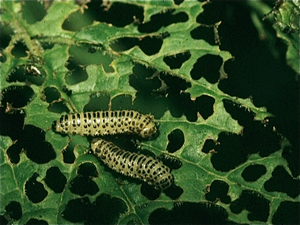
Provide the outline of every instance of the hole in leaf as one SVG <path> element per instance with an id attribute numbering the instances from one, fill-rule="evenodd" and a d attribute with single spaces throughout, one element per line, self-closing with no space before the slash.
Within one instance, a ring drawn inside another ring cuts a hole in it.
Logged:
<path id="1" fill-rule="evenodd" d="M 171 153 L 173 153 L 180 149 L 183 146 L 184 142 L 184 136 L 183 132 L 179 129 L 174 129 L 168 136 L 168 140 L 167 151 Z"/>
<path id="2" fill-rule="evenodd" d="M 173 0 L 174 2 L 174 4 L 179 5 L 185 1 L 183 0 Z"/>
<path id="3" fill-rule="evenodd" d="M 165 10 L 156 14 L 151 16 L 150 19 L 150 21 L 145 23 L 140 24 L 138 28 L 139 32 L 146 33 L 153 33 L 157 31 L 162 27 L 166 27 L 172 24 L 176 24 L 181 22 L 185 22 L 188 20 L 188 16 L 185 12 L 181 12 L 174 14 L 172 13 L 176 10 L 171 9 L 169 10 Z"/>
<path id="4" fill-rule="evenodd" d="M 22 215 L 22 208 L 20 203 L 16 201 L 12 201 L 7 205 L 5 207 L 6 212 L 6 216 L 7 216 L 12 219 L 14 220 L 18 220 L 21 219 Z"/>
<path id="5" fill-rule="evenodd" d="M 252 153 L 248 151 L 254 149 L 248 149 L 246 143 L 243 142 L 243 137 L 235 134 L 233 134 L 223 133 L 223 132 L 219 134 L 218 142 L 221 144 L 215 146 L 215 149 L 216 153 L 211 156 L 211 161 L 213 165 L 216 170 L 225 172 L 230 170 L 233 169 L 239 165 L 243 164 L 247 159 L 250 153 Z"/>
<path id="6" fill-rule="evenodd" d="M 51 112 L 58 113 L 60 114 L 66 112 L 64 113 L 69 113 L 70 111 L 68 107 L 67 107 L 65 102 L 61 101 L 59 102 L 54 102 L 49 105 L 48 110 Z"/>
<path id="7" fill-rule="evenodd" d="M 25 186 L 25 193 L 30 201 L 34 203 L 38 203 L 43 201 L 46 197 L 48 194 L 48 193 L 45 189 L 42 183 L 36 180 L 36 179 L 39 175 L 36 173 L 35 173 L 26 181 Z"/>
<path id="8" fill-rule="evenodd" d="M 190 83 L 185 80 L 178 77 L 173 76 L 169 74 L 163 73 L 161 73 L 160 76 L 161 79 L 165 82 L 169 89 L 175 92 L 178 91 L 186 90 L 187 88 L 191 87 L 191 83 Z"/>
<path id="9" fill-rule="evenodd" d="M 280 135 L 276 132 L 274 132 L 273 128 L 274 124 L 271 123 L 271 119 L 269 123 L 262 123 L 259 121 L 254 121 L 254 113 L 246 108 L 238 104 L 223 100 L 223 103 L 226 110 L 233 118 L 238 120 L 238 123 L 244 126 L 243 135 L 242 139 L 244 147 L 250 153 L 259 153 L 260 156 L 265 157 L 280 149 L 280 145 L 281 139 Z"/>
<path id="10" fill-rule="evenodd" d="M 91 94 L 90 99 L 90 100 L 86 106 L 85 106 L 83 111 L 85 112 L 94 111 L 98 111 L 107 110 L 109 109 L 110 101 L 110 97 L 108 93 L 104 92 L 97 92 L 99 93 L 95 93 Z"/>
<path id="11" fill-rule="evenodd" d="M 0 50 L 0 61 L 1 63 L 5 63 L 7 59 L 6 55 Z"/>
<path id="12" fill-rule="evenodd" d="M 82 222 L 86 221 L 90 218 L 92 210 L 92 205 L 88 197 L 82 197 L 84 198 L 79 198 L 73 199 L 67 202 L 66 209 L 65 209 L 62 214 L 62 217 L 67 220 L 74 223 L 78 222 Z"/>
<path id="13" fill-rule="evenodd" d="M 299 194 L 299 187 L 300 183 L 299 180 L 296 180 L 290 176 L 286 170 L 281 166 L 277 166 L 272 173 L 272 177 L 269 180 L 265 182 L 264 187 L 268 192 L 282 192 L 293 198 L 296 198 Z"/>
<path id="14" fill-rule="evenodd" d="M 113 68 L 110 64 L 112 63 L 113 59 L 112 57 L 106 54 L 101 50 L 103 46 L 97 46 L 83 45 L 77 46 L 73 45 L 69 48 L 69 52 L 72 63 L 77 65 L 86 66 L 94 64 L 98 65 L 102 65 L 106 73 L 114 72 Z M 94 52 L 91 53 L 90 48 L 93 47 L 94 51 Z"/>
<path id="15" fill-rule="evenodd" d="M 202 152 L 206 153 L 206 154 L 213 150 L 216 145 L 217 144 L 213 141 L 215 140 L 207 139 L 206 139 L 202 149 Z"/>
<path id="16" fill-rule="evenodd" d="M 76 62 L 70 60 L 67 66 L 67 67 L 70 71 L 65 77 L 66 83 L 70 85 L 74 85 L 84 81 L 88 79 L 88 76 L 86 71 L 85 68 L 82 67 L 77 65 Z"/>
<path id="17" fill-rule="evenodd" d="M 150 216 L 148 220 L 149 224 L 199 224 L 199 221 L 201 221 L 201 224 L 228 224 L 228 214 L 225 209 L 217 205 L 208 203 L 196 203 L 184 202 L 181 204 L 175 205 L 172 210 L 168 210 L 164 208 L 159 208 L 153 211 Z"/>
<path id="18" fill-rule="evenodd" d="M 48 50 L 52 49 L 55 45 L 54 42 L 40 42 L 40 43 L 42 47 L 45 51 Z"/>
<path id="19" fill-rule="evenodd" d="M 22 2 L 22 18 L 26 20 L 28 24 L 33 24 L 37 22 L 42 20 L 46 14 L 46 12 L 43 5 L 42 6 L 41 2 L 35 1 L 26 1 Z"/>
<path id="20" fill-rule="evenodd" d="M 144 17 L 143 18 L 144 12 L 143 7 L 142 7 L 132 4 L 117 2 L 111 2 L 107 3 L 103 2 L 101 6 L 99 1 L 93 1 L 87 6 L 89 7 L 87 11 L 87 13 L 91 13 L 95 19 L 96 21 L 103 22 L 110 24 L 117 27 L 124 27 L 132 23 L 139 23 L 143 21 Z"/>
<path id="21" fill-rule="evenodd" d="M 31 218 L 24 224 L 27 225 L 48 225 L 47 221 L 43 220 L 40 220 L 35 218 Z"/>
<path id="22" fill-rule="evenodd" d="M 190 52 L 182 52 L 184 53 L 179 53 L 175 55 L 167 56 L 165 56 L 163 60 L 170 68 L 171 69 L 180 69 L 183 63 L 188 60 L 191 56 Z"/>
<path id="23" fill-rule="evenodd" d="M 78 222 L 83 222 L 86 224 L 116 224 L 121 214 L 125 214 L 128 210 L 125 202 L 118 198 L 114 197 L 113 198 L 106 194 L 100 194 L 92 204 L 89 199 L 90 198 L 85 197 L 81 198 L 73 199 L 68 202 L 66 208 L 62 214 L 63 218 L 73 223 Z"/>
<path id="24" fill-rule="evenodd" d="M 0 215 L 0 223 L 3 224 L 7 224 L 12 223 L 11 219 L 7 218 L 5 218 L 5 215 Z"/>
<path id="25" fill-rule="evenodd" d="M 17 58 L 26 57 L 27 55 L 26 51 L 27 52 L 29 52 L 28 48 L 23 44 L 25 43 L 23 43 L 19 41 L 20 42 L 17 42 L 14 46 L 14 47 L 11 52 L 11 54 L 15 56 Z"/>
<path id="26" fill-rule="evenodd" d="M 134 109 L 135 109 L 142 113 L 148 114 L 150 113 L 155 116 L 155 119 L 160 118 L 162 117 L 167 109 L 166 106 L 166 101 L 165 97 L 154 95 L 150 93 L 144 92 L 137 92 L 136 97 L 134 100 Z"/>
<path id="27" fill-rule="evenodd" d="M 82 28 L 86 27 L 92 24 L 93 22 L 93 18 L 88 15 L 90 14 L 84 13 L 83 14 L 79 11 L 77 11 L 69 15 L 69 17 L 64 21 L 62 25 L 62 29 L 70 31 L 78 31 L 82 30 Z"/>
<path id="28" fill-rule="evenodd" d="M 135 46 L 139 46 L 142 51 L 147 55 L 153 55 L 159 52 L 163 42 L 163 41 L 160 34 L 156 36 L 146 36 L 139 39 L 137 38 L 131 38 L 125 37 L 119 38 L 110 44 L 110 46 L 114 51 L 121 52 L 128 50 L 134 47 Z"/>
<path id="29" fill-rule="evenodd" d="M 161 86 L 161 81 L 160 81 L 158 76 L 155 76 L 155 72 L 157 71 L 151 68 L 147 68 L 144 66 L 140 64 L 135 64 L 133 68 L 133 74 L 129 76 L 129 84 L 133 87 L 138 91 L 146 92 L 150 92 L 157 89 Z"/>
<path id="30" fill-rule="evenodd" d="M 244 169 L 244 170 L 241 175 L 244 179 L 245 181 L 252 182 L 256 181 L 263 175 L 267 172 L 266 167 L 264 165 L 260 165 L 256 164 L 257 165 L 250 165 Z"/>
<path id="31" fill-rule="evenodd" d="M 159 52 L 160 49 L 163 43 L 162 38 L 158 36 L 159 37 L 153 36 L 147 36 L 141 40 L 139 44 L 139 46 L 143 52 L 147 55 L 153 55 Z"/>
<path id="32" fill-rule="evenodd" d="M 43 92 L 44 96 L 41 98 L 47 101 L 47 103 L 53 103 L 51 102 L 55 101 L 59 100 L 61 96 L 59 91 L 58 91 L 56 87 L 46 87 Z"/>
<path id="33" fill-rule="evenodd" d="M 19 142 L 16 142 L 7 149 L 7 154 L 9 158 L 11 163 L 18 164 L 20 160 L 20 154 L 22 150 L 21 145 L 20 147 Z"/>
<path id="34" fill-rule="evenodd" d="M 212 97 L 205 95 L 201 95 L 201 96 L 196 98 L 195 103 L 196 107 L 198 111 L 202 117 L 202 118 L 206 120 L 206 119 L 212 115 L 214 111 L 214 107 L 215 99 Z"/>
<path id="35" fill-rule="evenodd" d="M 213 26 L 209 27 L 210 26 L 198 26 L 197 28 L 193 29 L 190 33 L 192 38 L 198 40 L 204 40 L 211 45 L 215 45 L 215 37 L 214 30 Z"/>
<path id="36" fill-rule="evenodd" d="M 9 104 L 14 108 L 20 108 L 26 106 L 31 100 L 34 94 L 34 92 L 31 87 L 25 86 L 10 86 L 2 90 L 1 95 L 1 105 L 5 107 Z"/>
<path id="37" fill-rule="evenodd" d="M 75 157 L 74 150 L 74 146 L 72 145 L 72 141 L 62 150 L 63 158 L 64 163 L 70 164 L 74 163 L 75 159 L 76 159 Z"/>
<path id="38" fill-rule="evenodd" d="M 40 86 L 44 83 L 46 75 L 46 73 L 45 71 L 42 67 L 33 65 L 23 65 L 19 67 L 18 67 L 9 74 L 6 80 L 9 82 L 17 82 L 17 81 L 21 82 L 25 82 L 29 84 L 35 84 L 39 86 Z"/>
<path id="39" fill-rule="evenodd" d="M 287 201 L 281 201 L 279 206 L 274 214 L 272 218 L 272 224 L 298 224 L 299 222 L 299 215 L 300 207 L 299 202 Z"/>
<path id="40" fill-rule="evenodd" d="M 21 133 L 19 137 L 19 140 L 9 147 L 7 153 L 12 163 L 18 163 L 20 159 L 19 155 L 23 148 L 26 153 L 28 158 L 37 163 L 46 163 L 48 162 L 56 157 L 56 155 L 53 148 L 50 143 L 45 141 L 45 132 L 38 128 L 32 125 L 26 125 Z"/>
<path id="41" fill-rule="evenodd" d="M 228 100 L 223 100 L 223 103 L 226 111 L 231 115 L 233 119 L 238 120 L 239 124 L 243 126 L 250 126 L 254 119 L 255 113 L 240 105 Z"/>
<path id="42" fill-rule="evenodd" d="M 146 198 L 150 200 L 154 200 L 158 199 L 161 193 L 161 191 L 156 189 L 152 186 L 148 185 L 147 183 L 143 183 L 141 187 L 141 194 L 145 196 Z"/>
<path id="43" fill-rule="evenodd" d="M 64 84 L 62 87 L 62 91 L 68 95 L 69 96 L 73 95 L 72 94 L 72 90 L 68 89 Z"/>
<path id="44" fill-rule="evenodd" d="M 251 221 L 258 221 L 267 222 L 269 214 L 270 208 L 270 201 L 266 199 L 260 194 L 254 191 L 244 190 L 243 189 L 242 193 L 237 200 L 233 201 L 230 205 L 230 209 L 234 214 L 238 214 L 242 212 L 243 210 L 247 210 L 249 212 L 247 218 Z"/>
<path id="45" fill-rule="evenodd" d="M 56 154 L 52 146 L 49 142 L 45 141 L 45 131 L 41 130 L 41 129 L 32 125 L 25 125 L 23 132 L 22 131 L 23 135 L 20 136 L 19 140 L 20 144 L 26 153 L 27 157 L 32 160 L 32 161 L 37 163 L 40 164 L 46 163 L 56 158 Z"/>
<path id="46" fill-rule="evenodd" d="M 81 175 L 85 177 L 97 177 L 99 176 L 96 168 L 94 164 L 92 163 L 82 163 L 84 164 L 80 164 L 78 168 L 77 173 L 79 175 Z"/>
<path id="47" fill-rule="evenodd" d="M 189 93 L 171 92 L 171 89 L 167 97 L 169 107 L 170 113 L 171 111 L 172 116 L 179 118 L 180 117 L 184 114 L 186 116 L 187 120 L 191 122 L 195 122 L 198 118 L 197 116 L 197 112 L 196 107 L 194 101 L 191 100 L 190 95 Z"/>
<path id="48" fill-rule="evenodd" d="M 52 189 L 55 193 L 61 193 L 64 189 L 67 181 L 66 177 L 62 173 L 58 167 L 55 166 L 50 168 L 47 171 L 46 176 L 44 180 L 48 187 Z"/>
<path id="49" fill-rule="evenodd" d="M 121 52 L 126 51 L 130 49 L 139 44 L 139 40 L 137 38 L 127 37 L 117 38 L 114 42 L 113 41 L 110 45 L 110 46 L 114 51 Z"/>
<path id="50" fill-rule="evenodd" d="M 202 76 L 203 77 L 209 82 L 213 84 L 217 82 L 219 80 L 220 76 L 220 71 L 219 73 L 220 68 L 222 65 L 223 61 L 221 57 L 216 55 L 207 54 L 199 58 L 197 61 L 194 65 L 192 70 L 191 71 L 191 78 L 195 80 L 199 80 Z"/>
<path id="51" fill-rule="evenodd" d="M 4 107 L 0 107 L 0 135 L 7 136 L 11 137 L 12 140 L 16 140 L 20 135 L 23 128 L 25 116 L 26 116 L 25 112 L 22 110 L 13 110 L 9 113 L 5 113 L 5 109 Z"/>
<path id="52" fill-rule="evenodd" d="M 122 110 L 124 109 L 129 110 L 133 109 L 133 105 L 132 96 L 130 95 L 119 95 L 111 99 L 111 110 Z"/>
<path id="53" fill-rule="evenodd" d="M 1 40 L 1 59 L 3 54 L 2 49 L 6 49 L 6 48 L 9 44 L 12 36 L 14 33 L 10 25 L 9 27 L 9 24 L 5 24 L 0 22 L 0 26 Z"/>
<path id="54" fill-rule="evenodd" d="M 231 200 L 230 196 L 228 196 L 229 185 L 225 182 L 220 180 L 214 180 L 210 186 L 209 187 L 209 192 L 205 194 L 205 198 L 210 201 L 215 203 L 220 200 L 223 203 L 228 204 L 232 201 Z"/>
<path id="55" fill-rule="evenodd" d="M 173 200 L 176 200 L 177 199 L 183 194 L 184 190 L 180 187 L 174 184 L 172 185 L 168 188 L 169 189 L 164 190 L 165 195 L 169 197 Z M 176 179 L 175 182 L 176 184 Z"/>
<path id="56" fill-rule="evenodd" d="M 208 4 L 203 5 L 204 11 L 199 14 L 196 19 L 197 23 L 204 24 L 214 24 L 224 19 L 225 15 L 223 14 L 227 13 L 228 15 L 226 16 L 230 16 L 232 10 L 232 6 L 223 6 L 225 5 L 220 2 L 222 1 L 213 1 Z M 226 10 L 224 13 L 224 8 L 226 8 Z M 227 5 L 229 4 L 224 3 Z M 234 17 L 237 18 L 239 17 Z"/>
<path id="57" fill-rule="evenodd" d="M 172 115 L 173 116 L 178 118 L 185 114 L 186 118 L 191 122 L 195 122 L 197 119 L 197 114 L 194 102 L 190 99 L 190 94 L 181 91 L 185 90 L 192 85 L 191 84 L 180 78 L 176 77 L 166 74 L 161 74 L 160 76 L 161 78 L 165 83 L 168 87 L 166 97 L 167 95 L 168 107 Z"/>
<path id="58" fill-rule="evenodd" d="M 79 175 L 70 181 L 69 188 L 72 193 L 82 196 L 87 194 L 91 195 L 95 195 L 99 190 L 98 186 L 97 185 L 91 178 Z"/>

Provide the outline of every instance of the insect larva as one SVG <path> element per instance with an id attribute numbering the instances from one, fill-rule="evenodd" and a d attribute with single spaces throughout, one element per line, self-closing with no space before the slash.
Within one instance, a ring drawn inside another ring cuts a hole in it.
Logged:
<path id="1" fill-rule="evenodd" d="M 69 114 L 63 116 L 59 119 L 53 123 L 53 128 L 56 132 L 76 134 L 93 136 L 106 135 L 120 134 L 125 133 L 131 133 L 139 135 L 144 138 L 149 137 L 155 133 L 157 129 L 153 121 L 152 123 L 153 116 L 149 115 L 143 115 L 138 112 L 130 110 L 122 110 L 120 111 L 103 111 L 89 112 Z"/>
<path id="2" fill-rule="evenodd" d="M 40 70 L 36 67 L 32 65 L 29 65 L 26 69 L 26 73 L 29 75 L 35 75 L 33 76 L 41 75 L 41 74 Z"/>
<path id="3" fill-rule="evenodd" d="M 91 148 L 94 153 L 99 159 L 110 168 L 114 170 L 119 173 L 135 178 L 139 179 L 153 186 L 157 189 L 163 190 L 171 186 L 173 182 L 174 178 L 170 172 L 170 168 L 166 166 L 160 161 L 150 156 L 146 156 L 142 154 L 132 153 L 121 149 L 112 143 L 101 139 L 94 139 L 91 144 Z"/>

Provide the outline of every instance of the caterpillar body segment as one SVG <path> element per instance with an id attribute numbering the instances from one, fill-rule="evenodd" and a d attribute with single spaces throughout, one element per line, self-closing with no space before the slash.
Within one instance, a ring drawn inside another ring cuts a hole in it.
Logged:
<path id="1" fill-rule="evenodd" d="M 58 120 L 53 122 L 53 129 L 57 132 L 63 133 L 65 134 L 69 133 L 74 135 L 79 134 L 83 136 L 90 135 L 88 136 L 110 135 L 126 133 L 130 133 L 139 135 L 144 138 L 147 138 L 155 134 L 157 130 L 155 124 L 152 120 L 153 120 L 153 116 L 149 115 L 144 115 L 136 111 L 130 110 L 118 110 L 116 111 L 102 111 L 88 112 L 68 114 L 63 116 Z"/>
<path id="2" fill-rule="evenodd" d="M 98 158 L 100 160 L 110 168 L 121 174 L 135 178 L 139 179 L 153 186 L 157 189 L 162 190 L 166 189 L 171 186 L 174 180 L 173 176 L 170 171 L 170 168 L 166 166 L 160 161 L 150 156 L 147 156 L 142 154 L 132 153 L 121 149 L 112 143 L 101 139 L 94 139 L 91 144 L 91 148 L 94 153 Z"/>

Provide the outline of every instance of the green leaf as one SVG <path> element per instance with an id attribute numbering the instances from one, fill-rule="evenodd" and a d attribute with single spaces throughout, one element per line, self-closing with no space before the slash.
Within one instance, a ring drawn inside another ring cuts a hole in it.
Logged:
<path id="1" fill-rule="evenodd" d="M 87 1 L 21 2 L 1 1 L 2 18 L 1 26 L 10 28 L 13 32 L 2 36 L 12 36 L 1 52 L 1 220 L 16 224 L 45 222 L 49 224 L 98 223 L 127 224 L 188 223 L 192 224 L 209 223 L 219 224 L 232 223 L 274 223 L 276 216 L 284 203 L 299 203 L 299 195 L 285 187 L 273 188 L 280 177 L 275 174 L 282 173 L 289 181 L 292 189 L 300 183 L 294 176 L 287 161 L 283 152 L 292 147 L 291 140 L 278 133 L 272 123 L 273 116 L 264 105 L 256 106 L 250 98 L 242 98 L 225 93 L 220 82 L 230 76 L 227 72 L 227 66 L 233 58 L 230 52 L 217 45 L 219 23 L 199 22 L 209 2 L 187 1 L 133 1 L 91 2 Z M 162 192 L 140 181 L 115 173 L 89 153 L 91 138 L 77 135 L 63 135 L 52 131 L 52 123 L 66 113 L 103 110 L 114 110 L 133 109 L 145 114 L 152 114 L 159 130 L 156 136 L 146 140 L 133 136 L 123 135 L 106 138 L 127 150 L 156 155 L 171 167 L 175 181 L 173 186 Z M 45 10 L 43 18 L 30 17 L 25 13 L 30 4 L 41 10 Z M 20 204 L 22 211 L 19 219 L 8 206 L 13 202 Z M 248 175 L 259 173 L 260 168 L 263 172 L 253 180 Z M 213 38 L 206 38 L 201 29 L 210 34 Z M 16 49 L 27 56 L 21 57 L 15 53 Z M 35 75 L 42 79 L 42 83 L 35 82 Z M 30 68 L 34 68 L 39 72 L 33 73 Z"/>

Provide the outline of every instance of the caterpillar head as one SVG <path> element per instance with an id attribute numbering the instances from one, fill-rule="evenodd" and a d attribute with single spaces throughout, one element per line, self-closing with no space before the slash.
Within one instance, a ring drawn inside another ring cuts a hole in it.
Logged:
<path id="1" fill-rule="evenodd" d="M 97 151 L 99 151 L 100 147 L 101 146 L 103 142 L 101 138 L 96 138 L 92 140 L 91 145 L 91 149 Z"/>
<path id="2" fill-rule="evenodd" d="M 155 123 L 151 122 L 149 123 L 144 127 L 142 129 L 140 132 L 140 136 L 144 138 L 148 138 L 152 136 L 152 135 L 156 133 L 157 129 L 155 125 Z"/>

